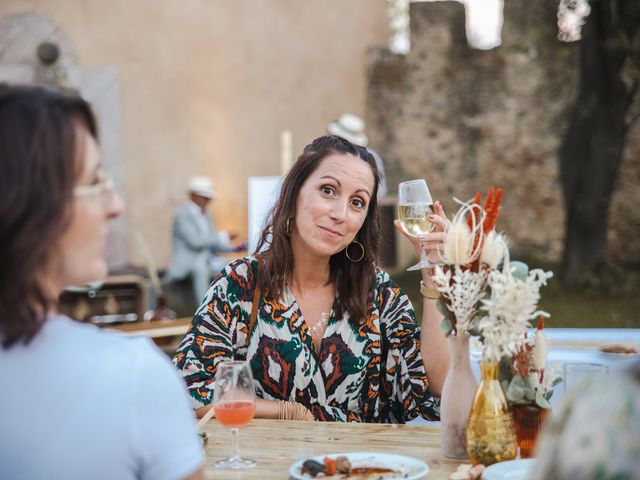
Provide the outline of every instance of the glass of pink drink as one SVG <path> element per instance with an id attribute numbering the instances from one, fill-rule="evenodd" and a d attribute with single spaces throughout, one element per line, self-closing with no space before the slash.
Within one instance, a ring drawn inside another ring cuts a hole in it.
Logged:
<path id="1" fill-rule="evenodd" d="M 223 425 L 231 430 L 232 436 L 232 450 L 229 458 L 216 462 L 216 467 L 227 469 L 243 469 L 252 467 L 256 465 L 255 461 L 240 457 L 238 438 L 238 429 L 248 424 L 255 414 L 255 394 L 253 380 L 249 364 L 244 361 L 231 361 L 222 363 L 218 366 L 215 377 L 214 396 L 214 409 L 217 420 Z"/>

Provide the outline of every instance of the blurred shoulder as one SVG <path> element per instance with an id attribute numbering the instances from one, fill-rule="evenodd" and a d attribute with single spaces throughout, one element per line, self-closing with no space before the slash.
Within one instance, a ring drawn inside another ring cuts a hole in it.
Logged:
<path id="1" fill-rule="evenodd" d="M 43 334 L 48 338 L 42 338 L 50 345 L 59 342 L 66 347 L 67 353 L 92 363 L 94 367 L 103 369 L 119 371 L 127 371 L 129 366 L 140 361 L 158 365 L 166 364 L 164 355 L 153 343 L 150 339 L 144 336 L 130 336 L 93 325 L 76 321 L 64 315 L 50 316 L 47 322 L 47 327 Z"/>

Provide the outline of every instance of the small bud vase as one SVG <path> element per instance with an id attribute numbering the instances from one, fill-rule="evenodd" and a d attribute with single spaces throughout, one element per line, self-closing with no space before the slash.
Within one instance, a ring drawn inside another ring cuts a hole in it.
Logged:
<path id="1" fill-rule="evenodd" d="M 529 458 L 533 455 L 538 435 L 543 426 L 550 409 L 546 408 L 542 408 L 536 405 L 516 405 L 512 405 L 518 447 L 520 448 L 520 453 L 522 458 Z"/>
<path id="2" fill-rule="evenodd" d="M 469 352 L 469 335 L 465 333 L 457 335 L 450 335 L 448 339 L 449 355 L 450 360 L 449 367 L 442 390 L 440 411 L 442 427 L 441 444 L 443 455 L 449 458 L 464 459 L 468 458 L 466 450 L 466 428 L 478 383 L 471 370 Z"/>
<path id="3" fill-rule="evenodd" d="M 472 464 L 482 464 L 486 466 L 515 458 L 517 451 L 517 445 L 513 418 L 503 390 L 498 379 L 498 362 L 482 362 L 480 366 L 481 370 L 481 382 L 475 397 L 467 428 L 467 452 Z"/>

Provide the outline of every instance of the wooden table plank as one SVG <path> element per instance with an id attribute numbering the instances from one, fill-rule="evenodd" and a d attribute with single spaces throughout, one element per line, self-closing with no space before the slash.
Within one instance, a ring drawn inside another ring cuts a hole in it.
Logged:
<path id="1" fill-rule="evenodd" d="M 104 328 L 121 332 L 127 335 L 144 335 L 153 338 L 166 337 L 170 336 L 185 335 L 191 325 L 191 317 L 186 317 L 174 320 L 147 322 L 136 322 L 125 324 L 105 326 Z"/>
<path id="2" fill-rule="evenodd" d="M 301 449 L 313 449 L 312 456 L 333 453 L 362 452 L 376 452 L 400 454 L 420 459 L 429 465 L 430 470 L 425 479 L 430 480 L 446 480 L 457 468 L 460 462 L 443 458 L 440 449 L 440 427 L 425 425 L 399 425 L 352 423 L 314 422 L 303 422 L 255 419 L 247 426 L 240 430 L 240 449 L 241 455 L 255 460 L 259 464 L 254 468 L 238 472 L 218 469 L 214 465 L 216 461 L 229 455 L 231 436 L 230 432 L 213 419 L 203 428 L 209 437 L 205 462 L 205 478 L 210 479 L 245 480 L 253 479 L 268 480 L 287 480 L 289 467 L 295 462 Z"/>

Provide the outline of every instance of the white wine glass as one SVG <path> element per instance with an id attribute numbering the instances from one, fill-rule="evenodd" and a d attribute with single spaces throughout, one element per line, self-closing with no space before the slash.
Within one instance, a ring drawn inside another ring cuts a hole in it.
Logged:
<path id="1" fill-rule="evenodd" d="M 231 457 L 216 462 L 216 467 L 227 469 L 243 469 L 252 467 L 256 465 L 255 461 L 240 457 L 239 448 L 238 429 L 247 424 L 254 416 L 256 410 L 254 383 L 249 364 L 245 361 L 228 361 L 218 365 L 215 377 L 214 394 L 214 409 L 217 420 L 223 425 L 231 430 L 232 440 Z"/>
<path id="2" fill-rule="evenodd" d="M 427 217 L 433 213 L 433 201 L 426 182 L 423 178 L 399 183 L 398 203 L 399 219 L 403 229 L 409 236 L 416 237 L 429 233 L 434 227 Z M 407 271 L 421 270 L 432 266 L 428 260 L 426 251 L 422 248 L 420 251 L 420 262 L 415 265 L 408 268 Z"/>

